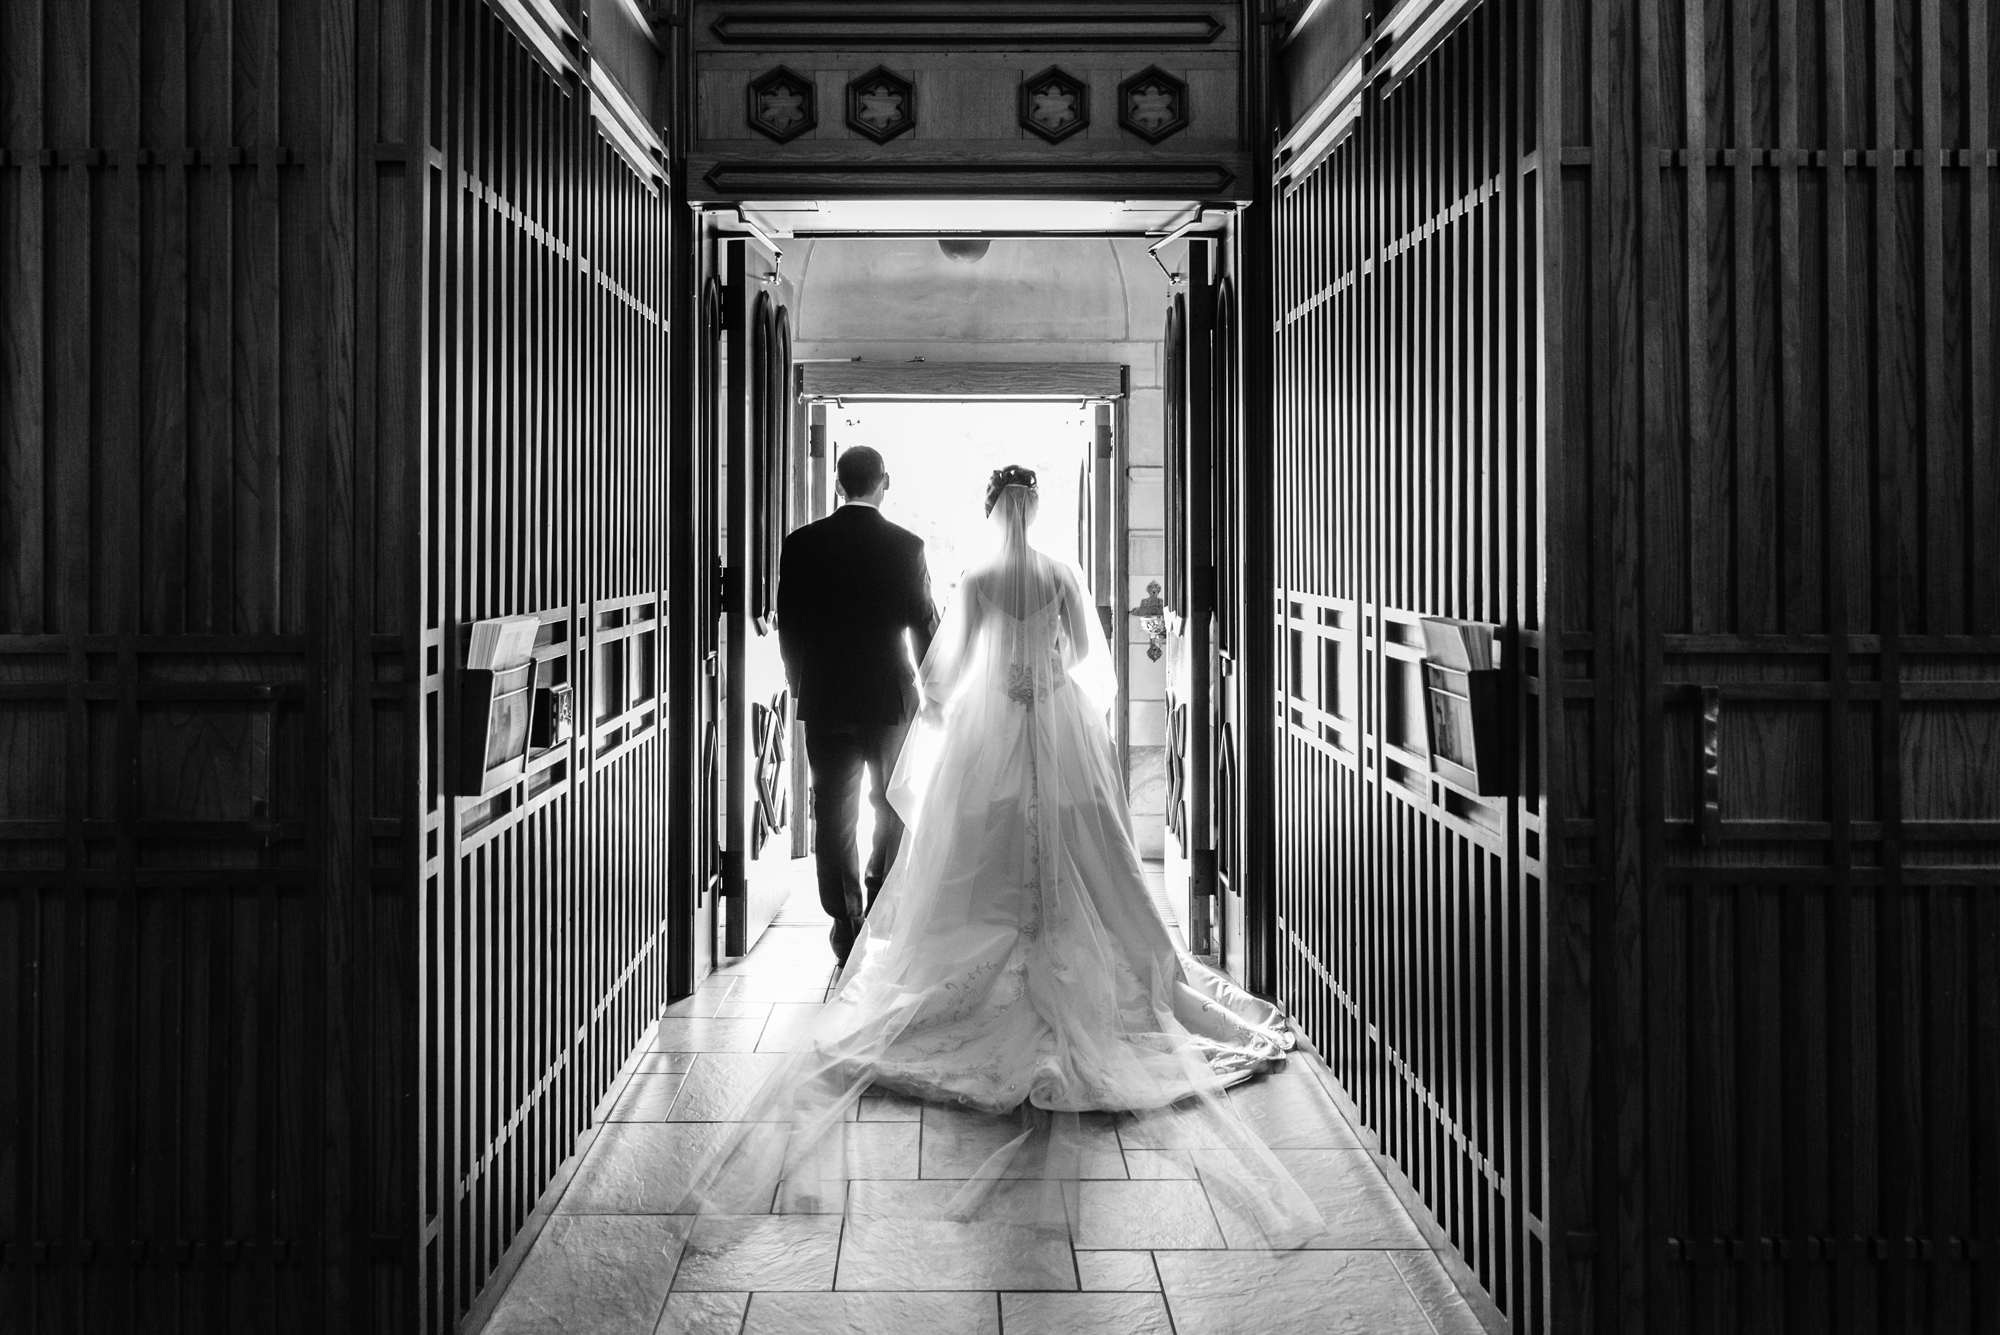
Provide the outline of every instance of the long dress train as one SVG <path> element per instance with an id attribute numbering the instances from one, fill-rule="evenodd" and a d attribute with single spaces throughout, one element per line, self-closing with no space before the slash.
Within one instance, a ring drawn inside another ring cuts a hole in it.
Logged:
<path id="1" fill-rule="evenodd" d="M 1104 714 L 1116 688 L 1102 632 L 1074 569 L 1034 549 L 1026 539 L 1033 498 L 1018 486 L 1002 491 L 995 516 L 1001 534 L 994 557 L 968 574 L 924 665 L 925 693 L 941 723 L 913 731 L 890 794 L 906 822 L 905 844 L 813 1032 L 745 1102 L 740 1123 L 702 1162 L 684 1209 L 734 1213 L 841 1209 L 850 1166 L 847 1126 L 870 1087 L 1017 1117 L 1017 1133 L 968 1175 L 944 1209 L 949 1218 L 969 1218 L 1001 1183 L 1043 1228 L 1068 1227 L 1075 1179 L 1096 1174 L 1109 1119 L 1121 1144 L 1192 1150 L 1208 1192 L 1266 1246 L 1296 1245 L 1323 1227 L 1316 1209 L 1222 1095 L 1227 1086 L 1282 1062 L 1294 1039 L 1281 1013 L 1178 950 L 1145 885 Z"/>

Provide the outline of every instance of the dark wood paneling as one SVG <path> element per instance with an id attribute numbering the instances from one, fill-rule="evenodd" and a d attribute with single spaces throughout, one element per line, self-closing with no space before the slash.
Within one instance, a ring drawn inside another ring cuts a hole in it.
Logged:
<path id="1" fill-rule="evenodd" d="M 1162 470 L 1164 578 L 1162 618 L 1172 647 L 1186 636 L 1189 517 L 1187 497 L 1188 439 L 1188 328 L 1186 295 L 1176 290 L 1168 303 L 1161 346 L 1163 389 L 1163 466 Z M 1185 647 L 1167 659 L 1163 679 L 1165 723 L 1165 772 L 1164 816 L 1167 836 L 1173 840 L 1175 857 L 1186 862 L 1191 856 L 1190 813 L 1187 790 L 1190 741 L 1188 690 L 1183 671 Z"/>
<path id="2" fill-rule="evenodd" d="M 1248 772 L 1243 761 L 1245 732 L 1262 724 L 1250 716 L 1243 686 L 1247 668 L 1244 639 L 1245 493 L 1243 485 L 1246 447 L 1241 376 L 1243 353 L 1234 275 L 1243 266 L 1234 244 L 1218 244 L 1218 267 L 1229 271 L 1218 280 L 1213 316 L 1212 493 L 1210 502 L 1213 579 L 1210 692 L 1206 714 L 1212 760 L 1209 799 L 1212 852 L 1213 949 L 1225 970 L 1240 982 L 1248 981 L 1247 893 L 1245 814 Z"/>
<path id="3" fill-rule="evenodd" d="M 1216 673 L 1215 579 L 1216 537 L 1214 506 L 1218 425 L 1216 408 L 1222 363 L 1218 360 L 1213 242 L 1190 242 L 1183 261 L 1185 292 L 1175 294 L 1167 338 L 1169 425 L 1166 441 L 1165 504 L 1169 618 L 1176 631 L 1175 652 L 1168 666 L 1165 700 L 1168 716 L 1168 821 L 1187 866 L 1185 934 L 1191 951 L 1206 955 L 1217 951 L 1212 931 L 1216 916 L 1215 779 L 1216 732 L 1211 692 Z"/>
<path id="4" fill-rule="evenodd" d="M 746 954 L 779 912 L 790 882 L 775 869 L 792 855 L 792 840 L 780 837 L 789 825 L 792 710 L 772 616 L 778 556 L 789 521 L 786 487 L 795 394 L 789 337 L 790 282 L 780 276 L 777 254 L 746 238 L 720 241 L 723 310 L 718 409 L 722 431 L 721 509 L 717 533 L 724 555 L 719 631 L 724 648 L 721 781 L 723 888 L 727 905 L 723 949 L 730 955 Z"/>
<path id="5" fill-rule="evenodd" d="M 2000 676 L 2000 578 L 1989 550 L 2000 489 L 1992 463 L 1995 35 L 1983 7 L 1952 2 L 1550 5 L 1527 9 L 1489 0 L 1412 62 L 1379 30 L 1355 129 L 1322 164 L 1291 167 L 1277 225 L 1278 648 L 1287 707 L 1278 759 L 1279 978 L 1408 1190 L 1514 1329 L 1640 1332 L 1982 1330 L 2000 1318 L 1991 1128 L 2000 1124 L 1999 991 L 1983 979 L 2000 941 L 2000 796 L 1990 778 Z M 1499 622 L 1518 726 L 1520 796 L 1489 804 L 1431 785 L 1407 731 L 1413 613 Z"/>
<path id="6" fill-rule="evenodd" d="M 1603 905 L 1588 921 L 1595 970 L 1612 970 L 1593 1066 L 1593 1140 L 1599 1184 L 1598 1218 L 1597 1325 L 1667 1331 L 1987 1329 L 2000 1318 L 1999 1222 L 1992 1208 L 1991 1127 L 2000 1124 L 2000 1062 L 1976 1036 L 1993 1015 L 1994 994 L 1972 982 L 1992 947 L 2000 872 L 2000 796 L 1991 785 L 1991 721 L 2000 715 L 2000 573 L 1983 549 L 2000 503 L 1992 473 L 1992 36 L 1983 5 L 1915 3 L 1642 7 L 1635 31 L 1593 30 L 1597 60 L 1564 69 L 1564 84 L 1599 107 L 1587 141 L 1567 140 L 1563 187 L 1592 225 L 1589 288 L 1629 295 L 1600 303 L 1586 393 L 1605 440 L 1594 507 L 1609 546 L 1602 578 L 1565 629 L 1564 696 L 1597 738 L 1598 799 L 1618 818 L 1575 823 L 1577 874 Z M 1608 78 L 1633 57 L 1631 85 Z"/>
<path id="7" fill-rule="evenodd" d="M 406 1114 L 411 1069 L 408 894 L 380 877 L 403 856 L 398 790 L 406 671 L 398 600 L 377 574 L 400 548 L 375 536 L 407 519 L 370 417 L 394 391 L 372 376 L 373 341 L 358 332 L 376 275 L 376 239 L 358 230 L 356 83 L 396 64 L 404 37 L 371 6 L 186 6 L 131 0 L 55 5 L 26 0 L 0 10 L 0 773 L 0 1144 L 0 1308 L 18 1331 L 378 1330 L 412 1307 L 411 1268 L 370 1244 L 409 1221 L 415 1177 L 389 1128 Z"/>
<path id="8" fill-rule="evenodd" d="M 1240 573 L 1240 604 L 1227 612 L 1240 628 L 1234 640 L 1240 687 L 1237 693 L 1241 753 L 1242 957 L 1230 963 L 1246 986 L 1266 996 L 1275 994 L 1277 817 L 1276 754 L 1279 732 L 1267 711 L 1276 697 L 1276 637 L 1265 630 L 1274 605 L 1275 517 L 1283 504 L 1276 492 L 1278 393 L 1275 328 L 1277 255 L 1273 179 L 1261 172 L 1253 203 L 1230 224 L 1229 270 L 1238 306 L 1236 364 L 1239 387 L 1240 534 L 1234 561 Z M 1246 49 L 1244 70 L 1245 118 L 1253 125 L 1273 127 L 1276 97 L 1273 52 L 1261 43 Z M 1245 10 L 1261 22 L 1271 9 L 1262 3 Z"/>
<path id="9" fill-rule="evenodd" d="M 872 195 L 891 197 L 1073 196 L 1127 199 L 1247 198 L 1257 166 L 1245 150 L 1259 129 L 1242 123 L 1240 74 L 1244 31 L 1238 4 L 1046 6 L 1035 0 L 885 4 L 880 6 L 800 5 L 702 0 L 690 17 L 696 72 L 694 141 L 688 165 L 689 194 L 702 201 Z M 1188 124 L 1157 145 L 1120 126 L 1117 103 L 1121 81 L 1155 65 L 1187 84 Z M 746 114 L 747 88 L 756 77 L 782 64 L 815 84 L 816 123 L 779 145 L 752 127 Z M 841 111 L 847 83 L 880 65 L 911 84 L 915 124 L 886 144 L 849 127 Z M 1057 143 L 1048 143 L 1019 123 L 1022 81 L 1054 65 L 1088 85 L 1087 123 Z"/>
<path id="10" fill-rule="evenodd" d="M 1522 175 L 1521 58 L 1529 21 L 1509 0 L 1489 0 L 1403 81 L 1367 86 L 1353 131 L 1318 163 L 1284 164 L 1274 211 L 1274 589 L 1273 635 L 1280 716 L 1275 722 L 1275 990 L 1327 1059 L 1392 1176 L 1465 1285 L 1491 1299 L 1487 1315 L 1524 1332 L 1547 1329 L 1549 1314 L 1538 1033 L 1545 1021 L 1539 810 L 1533 800 L 1476 797 L 1433 776 L 1422 695 L 1423 616 L 1501 623 L 1512 712 L 1531 711 L 1539 644 L 1531 598 L 1541 579 L 1532 527 L 1518 520 L 1517 498 L 1532 495 L 1538 427 L 1529 393 L 1536 367 L 1516 343 L 1533 307 Z"/>
<path id="11" fill-rule="evenodd" d="M 1248 190 L 1249 163 L 1227 158 L 1186 163 L 1145 161 L 1127 153 L 1058 164 L 1032 159 L 1001 161 L 987 145 L 975 144 L 892 159 L 842 147 L 833 151 L 801 151 L 782 161 L 763 161 L 754 153 L 724 156 L 700 152 L 689 161 L 689 186 L 702 201 L 764 200 L 805 195 L 830 198 L 1099 198 L 1112 191 L 1120 198 L 1225 199 Z"/>
<path id="12" fill-rule="evenodd" d="M 561 35 L 567 20 L 555 8 L 436 0 L 430 10 L 430 124 L 423 164 L 422 600 L 421 864 L 418 875 L 420 1046 L 418 1241 L 424 1330 L 451 1330 L 531 1242 L 543 1194 L 563 1178 L 614 1080 L 671 995 L 670 945 L 686 943 L 686 895 L 669 884 L 670 771 L 665 690 L 682 644 L 669 620 L 668 527 L 673 407 L 670 359 L 672 212 L 650 152 L 634 152 L 628 124 L 596 88 L 564 75 L 534 25 Z M 541 618 L 535 657 L 575 694 L 573 738 L 530 757 L 523 779 L 489 798 L 454 797 L 448 758 L 456 754 L 458 676 L 474 621 L 524 613 Z"/>
<path id="13" fill-rule="evenodd" d="M 792 48 L 812 51 L 886 47 L 928 48 L 951 53 L 989 48 L 1016 49 L 1056 45 L 1071 47 L 1148 45 L 1169 46 L 1234 46 L 1238 36 L 1231 7 L 1172 0 L 1143 4 L 1095 3 L 1087 12 L 1035 3 L 953 7 L 930 0 L 881 0 L 864 8 L 838 4 L 761 3 L 757 0 L 724 0 L 705 6 L 697 21 L 702 45 Z"/>
<path id="14" fill-rule="evenodd" d="M 1296 20 L 1280 39 L 1273 96 L 1280 123 L 1295 128 L 1309 114 L 1356 58 L 1369 33 L 1365 21 L 1368 11 L 1361 5 L 1324 0 L 1305 14 L 1303 23 Z"/>

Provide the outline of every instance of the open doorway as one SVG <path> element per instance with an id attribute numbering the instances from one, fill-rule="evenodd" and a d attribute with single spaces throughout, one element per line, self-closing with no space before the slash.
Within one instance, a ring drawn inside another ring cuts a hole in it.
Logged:
<path id="1" fill-rule="evenodd" d="M 942 611 L 953 603 L 963 570 L 978 554 L 987 531 L 983 513 L 985 489 L 991 473 L 1006 464 L 1021 464 L 1038 472 L 1043 505 L 1033 538 L 1044 551 L 1086 564 L 1087 516 L 1079 513 L 1078 499 L 1091 455 L 1093 413 L 1087 403 L 915 400 L 831 404 L 827 406 L 828 474 L 844 449 L 870 445 L 882 454 L 892 480 L 883 515 L 924 539 L 934 601 Z M 859 829 L 860 847 L 869 848 L 874 828 L 874 810 L 864 801 Z M 1075 534 L 1063 532 L 1066 518 Z"/>
<path id="2" fill-rule="evenodd" d="M 1021 464 L 1038 472 L 1043 503 L 1034 537 L 1039 548 L 1087 566 L 1088 514 L 1078 506 L 1093 441 L 1094 415 L 1088 403 L 919 400 L 828 405 L 829 468 L 843 450 L 864 444 L 881 451 L 893 481 L 883 514 L 924 538 L 935 600 L 942 608 L 950 603 L 966 561 L 977 553 L 984 534 L 983 503 L 989 475 L 1004 464 Z"/>
<path id="3" fill-rule="evenodd" d="M 1162 871 L 1190 822 L 1172 819 L 1179 803 L 1160 607 L 1170 556 L 1186 546 L 1167 542 L 1168 440 L 1192 415 L 1178 407 L 1165 313 L 1175 300 L 1170 273 L 1141 238 L 1005 238 L 955 250 L 930 237 L 769 238 L 753 231 L 719 232 L 706 385 L 717 407 L 715 494 L 723 498 L 724 572 L 718 605 L 713 784 L 720 836 L 716 908 L 695 931 L 733 957 L 782 916 L 811 871 L 811 803 L 802 727 L 783 725 L 791 708 L 771 616 L 782 534 L 831 512 L 836 457 L 862 442 L 882 449 L 894 479 L 885 513 L 926 539 L 936 599 L 947 604 L 984 528 L 981 504 L 988 473 L 1008 461 L 1037 468 L 1045 491 L 1038 541 L 1083 567 L 1117 670 L 1119 704 L 1110 719 L 1140 855 Z M 1177 893 L 1168 914 L 1177 924 L 1192 919 Z"/>
<path id="4" fill-rule="evenodd" d="M 1086 585 L 1109 609 L 1114 569 L 1109 559 L 1108 461 L 1099 450 L 1111 437 L 1116 403 L 1074 399 L 1017 401 L 933 397 L 903 400 L 835 400 L 816 403 L 813 418 L 820 466 L 812 471 L 810 509 L 815 518 L 837 505 L 832 480 L 840 453 L 859 445 L 881 452 L 893 480 L 883 513 L 924 540 L 933 596 L 941 611 L 952 606 L 965 567 L 979 556 L 987 537 L 983 496 L 991 473 L 1005 464 L 1019 464 L 1036 470 L 1043 499 L 1033 539 L 1047 553 L 1076 564 Z M 796 767 L 798 826 L 793 858 L 781 873 L 792 888 L 778 922 L 809 925 L 822 921 L 809 855 L 811 823 L 805 766 Z M 872 839 L 874 812 L 864 802 L 857 832 L 861 848 Z M 1126 708 L 1123 671 L 1114 720 L 1123 719 Z M 1156 860 L 1151 879 L 1157 895 L 1160 885 Z"/>

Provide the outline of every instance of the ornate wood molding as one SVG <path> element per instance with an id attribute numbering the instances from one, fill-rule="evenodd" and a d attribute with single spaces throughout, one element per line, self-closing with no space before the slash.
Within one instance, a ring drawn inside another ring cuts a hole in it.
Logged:
<path id="1" fill-rule="evenodd" d="M 1162 14 L 1157 6 L 1091 6 L 1088 11 L 1061 8 L 1033 11 L 939 13 L 936 3 L 888 3 L 858 11 L 836 6 L 739 9 L 721 14 L 708 27 L 714 39 L 726 45 L 794 50 L 854 47 L 935 46 L 962 49 L 1023 46 L 1040 48 L 1123 47 L 1138 50 L 1164 47 L 1213 45 L 1229 28 L 1212 13 Z"/>
<path id="2" fill-rule="evenodd" d="M 746 120 L 750 127 L 781 145 L 813 129 L 817 123 L 817 92 L 813 79 L 779 64 L 751 80 L 747 86 Z"/>
<path id="3" fill-rule="evenodd" d="M 1172 162 L 1133 160 L 1018 161 L 1008 162 L 949 161 L 823 160 L 764 161 L 696 158 L 691 161 L 690 181 L 715 192 L 710 198 L 781 198 L 799 196 L 838 197 L 885 193 L 893 197 L 996 197 L 1030 191 L 1063 196 L 1093 195 L 1113 189 L 1122 197 L 1224 198 L 1240 176 L 1231 165 L 1216 161 Z M 705 194 L 697 188 L 691 192 L 699 200 Z"/>
<path id="4" fill-rule="evenodd" d="M 845 95 L 847 126 L 876 143 L 884 143 L 913 129 L 916 124 L 916 91 L 913 83 L 894 71 L 879 65 L 847 83 Z"/>
<path id="5" fill-rule="evenodd" d="M 1051 66 L 1023 80 L 1020 88 L 1018 118 L 1020 126 L 1048 142 L 1057 143 L 1088 127 L 1090 91 L 1086 81 L 1056 66 Z"/>
<path id="6" fill-rule="evenodd" d="M 1189 93 L 1185 81 L 1156 66 L 1150 67 L 1124 80 L 1119 86 L 1117 114 L 1119 127 L 1150 143 L 1158 143 L 1184 130 L 1191 120 Z"/>

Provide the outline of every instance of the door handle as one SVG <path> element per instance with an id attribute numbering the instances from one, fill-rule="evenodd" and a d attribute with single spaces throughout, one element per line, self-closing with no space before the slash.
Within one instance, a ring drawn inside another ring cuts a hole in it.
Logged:
<path id="1" fill-rule="evenodd" d="M 250 829 L 261 836 L 267 846 L 276 829 L 274 797 L 276 691 L 267 684 L 254 687 L 252 693 L 256 703 L 252 718 L 250 780 Z"/>
<path id="2" fill-rule="evenodd" d="M 1721 778 L 1720 743 L 1721 691 L 1717 686 L 1702 686 L 1700 690 L 1700 720 L 1699 724 L 1700 754 L 1699 807 L 1696 822 L 1696 835 L 1702 846 L 1715 846 L 1721 842 L 1720 787 Z"/>

